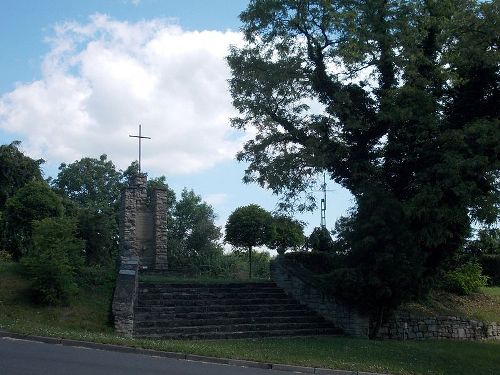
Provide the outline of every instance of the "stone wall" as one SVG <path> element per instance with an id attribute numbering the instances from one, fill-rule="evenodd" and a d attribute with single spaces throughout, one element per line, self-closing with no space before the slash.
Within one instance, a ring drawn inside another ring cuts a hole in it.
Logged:
<path id="1" fill-rule="evenodd" d="M 151 200 L 153 221 L 153 237 L 155 252 L 155 270 L 168 270 L 167 253 L 167 191 L 164 189 L 155 189 L 152 194 Z"/>
<path id="2" fill-rule="evenodd" d="M 120 217 L 120 256 L 125 257 L 129 257 L 133 256 L 138 257 L 140 268 L 156 270 L 165 270 L 168 268 L 167 259 L 167 225 L 166 221 L 167 209 L 167 193 L 165 189 L 155 189 L 152 193 L 149 204 L 148 203 L 146 184 L 146 174 L 138 174 L 131 182 L 130 186 L 122 190 Z"/>
<path id="3" fill-rule="evenodd" d="M 116 331 L 121 334 L 132 335 L 134 327 L 134 309 L 137 296 L 138 278 L 139 269 L 148 269 L 163 271 L 168 268 L 167 259 L 167 193 L 165 189 L 154 189 L 148 205 L 148 201 L 146 185 L 146 174 L 138 174 L 127 188 L 123 189 L 121 199 L 119 231 L 120 239 L 119 247 L 120 259 L 120 266 L 113 299 L 112 309 Z"/>
<path id="4" fill-rule="evenodd" d="M 120 267 L 116 283 L 113 300 L 112 307 L 115 329 L 119 333 L 128 336 L 132 336 L 134 325 L 134 310 L 137 297 L 138 277 L 139 261 L 137 257 L 132 256 L 130 257 L 121 257 Z"/>
<path id="5" fill-rule="evenodd" d="M 301 303 L 310 307 L 327 320 L 331 322 L 337 327 L 343 330 L 345 334 L 360 337 L 368 337 L 369 329 L 369 319 L 361 314 L 356 310 L 341 302 L 332 296 L 325 294 L 318 285 L 314 285 L 306 275 L 307 270 L 301 268 L 288 263 L 283 255 L 278 255 L 271 264 L 271 276 L 278 286 Z"/>
<path id="6" fill-rule="evenodd" d="M 496 323 L 490 323 L 451 316 L 425 317 L 419 317 L 406 314 L 399 314 L 382 326 L 379 333 L 382 338 L 391 339 L 409 340 L 422 339 L 454 339 L 469 340 L 492 339 L 500 340 L 500 324 Z"/>
<path id="7" fill-rule="evenodd" d="M 271 275 L 276 284 L 301 303 L 308 306 L 349 335 L 360 337 L 368 337 L 370 325 L 369 318 L 360 313 L 355 309 L 338 300 L 334 297 L 323 293 L 320 285 L 314 282 L 310 272 L 301 266 L 286 261 L 284 256 L 278 255 L 271 265 Z M 490 339 L 500 340 L 500 323 L 490 323 L 450 316 L 428 317 L 420 317 L 407 314 L 399 313 L 382 325 L 379 332 L 380 338 L 405 340 L 428 339 L 458 339 L 467 340 Z"/>

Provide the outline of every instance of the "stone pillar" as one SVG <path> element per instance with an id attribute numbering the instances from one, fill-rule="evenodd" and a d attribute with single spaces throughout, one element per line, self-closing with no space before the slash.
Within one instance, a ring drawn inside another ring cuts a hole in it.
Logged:
<path id="1" fill-rule="evenodd" d="M 128 258 L 122 257 L 121 260 L 120 269 L 118 275 L 112 305 L 112 309 L 114 320 L 115 328 L 118 333 L 131 337 L 133 335 L 134 323 L 134 311 L 137 294 L 138 280 L 138 258 L 133 256 Z"/>
<path id="2" fill-rule="evenodd" d="M 152 193 L 151 202 L 153 213 L 154 231 L 155 261 L 155 270 L 168 270 L 167 255 L 167 189 L 155 189 Z"/>
<path id="3" fill-rule="evenodd" d="M 137 241 L 137 226 L 136 228 L 138 210 L 146 205 L 147 194 L 146 189 L 146 174 L 139 174 L 131 181 L 130 186 L 122 190 L 121 199 L 121 203 L 119 219 L 119 233 L 120 237 L 119 250 L 120 257 L 124 258 L 128 258 L 132 256 L 139 257 L 140 255 L 140 247 Z"/>

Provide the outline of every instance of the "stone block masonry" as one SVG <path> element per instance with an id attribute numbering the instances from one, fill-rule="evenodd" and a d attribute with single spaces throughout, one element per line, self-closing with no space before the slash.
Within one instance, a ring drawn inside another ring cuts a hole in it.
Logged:
<path id="1" fill-rule="evenodd" d="M 162 271 L 168 269 L 167 254 L 167 225 L 166 221 L 167 213 L 167 193 L 165 189 L 154 189 L 148 203 L 147 191 L 146 186 L 147 182 L 145 174 L 138 174 L 131 182 L 130 186 L 124 189 L 122 193 L 120 215 L 120 256 L 125 257 L 136 256 L 139 260 L 139 267 L 145 269 Z"/>
<path id="2" fill-rule="evenodd" d="M 114 295 L 112 308 L 116 332 L 126 335 L 132 335 L 134 328 L 134 318 L 135 304 L 137 299 L 138 275 L 140 269 L 145 269 L 163 272 L 168 269 L 167 254 L 167 193 L 165 189 L 154 189 L 148 203 L 146 174 L 138 174 L 131 182 L 130 186 L 122 190 L 119 229 L 120 241 L 119 245 L 120 265 Z"/>
<path id="3" fill-rule="evenodd" d="M 138 276 L 138 269 L 139 261 L 137 257 L 122 257 L 116 285 L 114 295 L 112 306 L 112 310 L 114 319 L 115 329 L 118 333 L 128 336 L 132 336 L 134 325 L 134 316 L 135 302 L 137 298 Z"/>
<path id="4" fill-rule="evenodd" d="M 369 319 L 360 313 L 355 309 L 341 302 L 332 296 L 325 294 L 318 286 L 311 283 L 310 279 L 305 276 L 300 268 L 287 263 L 284 256 L 278 255 L 271 265 L 271 272 L 272 278 L 276 283 L 280 287 L 288 294 L 315 311 L 326 320 L 332 322 L 336 327 L 341 329 L 345 334 L 358 337 L 368 337 L 369 329 Z"/>
<path id="5" fill-rule="evenodd" d="M 303 304 L 311 308 L 324 318 L 329 321 L 349 335 L 360 337 L 368 337 L 370 325 L 370 320 L 354 308 L 323 292 L 320 285 L 315 284 L 306 270 L 298 265 L 287 262 L 284 256 L 278 256 L 271 265 L 271 274 L 274 281 L 288 294 L 292 296 Z M 379 336 L 385 339 L 412 340 L 431 339 L 481 340 L 486 339 L 500 340 L 500 323 L 486 322 L 451 316 L 423 317 L 400 313 L 393 317 L 380 327 Z"/>
<path id="6" fill-rule="evenodd" d="M 500 323 L 490 323 L 451 316 L 423 317 L 413 316 L 409 314 L 398 314 L 381 327 L 379 334 L 382 338 L 406 340 L 433 339 L 479 340 L 486 339 L 500 340 Z"/>

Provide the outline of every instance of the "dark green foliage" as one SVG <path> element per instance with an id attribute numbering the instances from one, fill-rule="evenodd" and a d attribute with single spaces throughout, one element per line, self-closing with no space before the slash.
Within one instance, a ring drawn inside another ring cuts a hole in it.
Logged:
<path id="1" fill-rule="evenodd" d="M 249 261 L 249 278 L 252 278 L 252 248 L 256 246 L 260 246 L 268 244 L 273 237 L 273 219 L 271 214 L 257 205 L 253 204 L 248 206 L 240 207 L 232 212 L 227 221 L 225 228 L 225 241 L 236 247 L 244 248 L 248 249 Z"/>
<path id="2" fill-rule="evenodd" d="M 276 249 L 279 254 L 284 254 L 289 249 L 296 250 L 303 246 L 305 241 L 303 230 L 303 225 L 299 222 L 287 216 L 281 215 L 273 215 L 273 236 L 267 246 L 272 249 Z"/>
<path id="3" fill-rule="evenodd" d="M 85 241 L 85 257 L 87 265 L 102 265 L 113 266 L 113 261 L 117 255 L 118 245 L 118 229 L 116 219 L 116 213 L 113 211 L 102 211 L 84 207 L 79 209 L 77 215 L 77 236 Z"/>
<path id="4" fill-rule="evenodd" d="M 481 266 L 484 275 L 488 277 L 489 285 L 500 286 L 500 254 L 483 254 L 478 257 L 478 261 Z"/>
<path id="5" fill-rule="evenodd" d="M 59 168 L 58 177 L 51 182 L 54 190 L 63 196 L 65 200 L 70 201 L 73 205 L 67 203 L 66 207 L 70 209 L 68 213 L 77 218 L 77 236 L 85 241 L 85 255 L 87 264 L 92 265 L 98 264 L 111 266 L 118 250 L 118 212 L 120 192 L 122 185 L 122 174 L 115 167 L 112 161 L 108 160 L 106 155 L 101 155 L 98 159 L 86 157 L 67 165 L 63 163 Z"/>
<path id="6" fill-rule="evenodd" d="M 266 245 L 273 237 L 273 230 L 272 225 L 273 219 L 270 213 L 256 204 L 252 204 L 244 207 L 240 207 L 231 213 L 226 224 L 226 230 L 225 241 L 236 247 L 250 248 L 256 246 Z"/>
<path id="7" fill-rule="evenodd" d="M 5 228 L 5 248 L 12 255 L 15 260 L 19 260 L 21 257 L 29 252 L 32 246 L 32 222 L 36 220 L 40 220 L 51 217 L 60 217 L 63 213 L 63 206 L 61 200 L 50 188 L 45 181 L 35 180 L 28 183 L 18 190 L 12 197 L 7 200 L 4 216 Z"/>
<path id="8" fill-rule="evenodd" d="M 42 180 L 42 174 L 40 170 L 40 165 L 45 162 L 42 159 L 34 160 L 26 156 L 19 150 L 20 143 L 19 141 L 15 141 L 8 145 L 0 145 L 0 211 L 3 211 L 6 202 L 8 198 L 15 194 L 16 191 L 27 183 L 33 180 Z"/>
<path id="9" fill-rule="evenodd" d="M 500 254 L 500 228 L 483 228 L 478 231 L 476 238 L 471 241 L 467 244 L 466 249 L 469 253 L 476 254 Z"/>
<path id="10" fill-rule="evenodd" d="M 334 245 L 333 240 L 329 231 L 324 227 L 317 227 L 313 229 L 313 230 L 308 240 L 308 246 L 312 251 L 333 252 Z"/>
<path id="11" fill-rule="evenodd" d="M 443 278 L 443 287 L 447 290 L 451 292 L 463 295 L 467 295 L 472 293 L 479 292 L 481 288 L 486 286 L 488 281 L 488 277 L 483 275 L 481 266 L 477 261 L 473 260 L 461 265 L 454 270 L 446 273 Z"/>
<path id="12" fill-rule="evenodd" d="M 390 1 L 254 0 L 241 16 L 247 45 L 232 50 L 228 59 L 232 72 L 230 86 L 234 105 L 242 114 L 232 122 L 236 128 L 255 127 L 257 136 L 246 143 L 237 158 L 248 163 L 244 181 L 254 181 L 283 196 L 285 206 L 303 209 L 311 206 L 311 201 L 298 199 L 313 188 L 317 174 L 324 171 L 354 195 L 356 205 L 344 228 L 347 233 L 336 233 L 343 243 L 341 252 L 348 253 L 344 269 L 332 270 L 332 281 L 350 285 L 344 294 L 371 312 L 376 320 L 403 301 L 423 293 L 430 287 L 448 259 L 461 249 L 470 233 L 471 220 L 492 224 L 497 219 L 499 204 L 500 134 L 500 87 L 497 27 L 500 15 L 496 3 L 470 0 L 422 1 Z"/>
<path id="13" fill-rule="evenodd" d="M 75 280 L 75 274 L 83 265 L 82 253 L 84 244 L 82 240 L 76 239 L 75 234 L 76 224 L 68 218 L 47 218 L 33 223 L 33 249 L 27 256 L 23 257 L 21 262 L 32 283 L 31 288 L 33 300 L 38 303 L 52 305 L 63 304 L 67 303 L 70 296 L 78 290 Z"/>
<path id="14" fill-rule="evenodd" d="M 325 274 L 329 273 L 333 269 L 339 266 L 343 262 L 343 258 L 340 256 L 326 252 L 314 251 L 316 252 L 298 252 L 290 253 L 286 255 L 286 259 L 290 261 L 298 263 L 302 265 L 309 270 L 318 275 Z"/>
<path id="15" fill-rule="evenodd" d="M 112 161 L 107 160 L 107 156 L 104 154 L 98 159 L 86 157 L 67 165 L 64 163 L 60 165 L 58 175 L 56 179 L 52 181 L 52 185 L 55 190 L 62 195 L 69 198 L 83 207 L 95 208 L 101 210 L 111 209 L 115 210 L 119 201 L 121 185 L 121 173 L 117 171 Z"/>
<path id="16" fill-rule="evenodd" d="M 169 263 L 172 269 L 183 269 L 189 272 L 198 272 L 209 269 L 217 262 L 217 258 L 222 255 L 222 248 L 218 242 L 221 236 L 220 228 L 215 225 L 216 216 L 212 207 L 205 202 L 191 190 L 184 189 L 181 194 L 181 199 L 176 203 L 174 194 L 173 198 L 175 203 L 169 211 L 173 213 L 168 223 L 169 234 L 168 237 Z"/>

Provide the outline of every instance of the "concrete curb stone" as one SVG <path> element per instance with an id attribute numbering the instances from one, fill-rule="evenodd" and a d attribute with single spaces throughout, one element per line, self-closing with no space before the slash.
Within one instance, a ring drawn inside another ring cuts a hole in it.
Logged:
<path id="1" fill-rule="evenodd" d="M 303 373 L 314 373 L 314 368 L 312 367 L 296 366 L 292 365 L 276 364 L 272 364 L 272 369 L 275 370 L 285 371 Z"/>
<path id="2" fill-rule="evenodd" d="M 270 369 L 272 368 L 272 364 L 268 363 L 251 361 L 234 359 L 229 359 L 228 361 L 228 365 L 243 367 L 259 368 L 264 369 Z"/>
<path id="3" fill-rule="evenodd" d="M 315 368 L 315 374 L 326 375 L 355 375 L 359 374 L 355 371 L 330 369 L 319 368 Z"/>
<path id="4" fill-rule="evenodd" d="M 0 330 L 0 337 L 5 337 L 39 342 L 74 347 L 79 347 L 117 352 L 126 353 L 132 353 L 159 357 L 163 357 L 175 359 L 218 364 L 266 369 L 270 369 L 290 372 L 325 375 L 389 375 L 369 372 L 342 370 L 320 368 L 269 363 L 234 359 L 212 357 L 172 352 L 160 351 L 152 349 L 147 349 L 124 346 L 112 344 L 104 344 L 77 340 L 52 337 L 39 336 L 23 334 Z"/>

